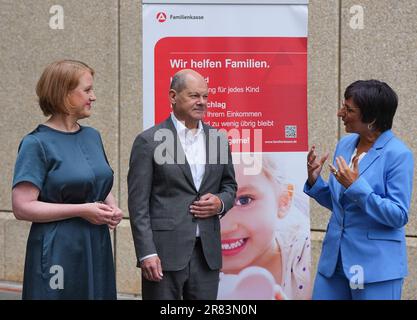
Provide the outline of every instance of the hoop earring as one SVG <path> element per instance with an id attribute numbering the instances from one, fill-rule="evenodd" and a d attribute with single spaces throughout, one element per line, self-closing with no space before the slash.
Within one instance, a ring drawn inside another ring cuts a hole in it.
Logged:
<path id="1" fill-rule="evenodd" d="M 370 124 L 369 122 L 367 126 L 368 130 L 373 131 L 375 130 L 374 124 L 375 126 L 376 119 L 374 119 Z"/>

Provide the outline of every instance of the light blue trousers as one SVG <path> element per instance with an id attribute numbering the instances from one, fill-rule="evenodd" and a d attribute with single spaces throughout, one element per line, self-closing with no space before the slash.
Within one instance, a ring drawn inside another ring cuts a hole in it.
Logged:
<path id="1" fill-rule="evenodd" d="M 400 300 L 402 291 L 403 282 L 404 278 L 372 283 L 365 283 L 362 288 L 351 288 L 349 280 L 344 273 L 339 253 L 339 256 L 335 272 L 329 279 L 319 273 L 317 273 L 314 285 L 313 294 L 313 300 Z"/>

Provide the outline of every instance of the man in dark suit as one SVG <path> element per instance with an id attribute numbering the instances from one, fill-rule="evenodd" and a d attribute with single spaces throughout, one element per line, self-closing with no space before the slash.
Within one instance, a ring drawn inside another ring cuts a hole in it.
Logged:
<path id="1" fill-rule="evenodd" d="M 138 262 L 138 267 L 142 268 L 142 299 L 216 299 L 219 280 L 219 271 L 222 265 L 219 218 L 233 207 L 237 186 L 227 137 L 201 121 L 207 108 L 208 88 L 205 79 L 198 73 L 192 70 L 186 69 L 176 73 L 172 79 L 169 96 L 173 111 L 167 120 L 145 131 L 137 136 L 132 148 L 128 178 L 128 201 L 131 225 Z"/>

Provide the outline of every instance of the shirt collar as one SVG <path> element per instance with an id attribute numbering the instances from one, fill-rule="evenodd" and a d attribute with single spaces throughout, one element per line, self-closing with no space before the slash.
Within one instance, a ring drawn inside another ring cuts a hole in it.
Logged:
<path id="1" fill-rule="evenodd" d="M 173 112 L 171 112 L 171 118 L 175 127 L 177 131 L 177 134 L 186 134 L 191 130 L 186 127 L 184 123 L 178 120 L 175 116 Z M 194 135 L 196 136 L 200 134 L 202 134 L 201 133 L 203 129 L 202 121 L 201 120 L 198 122 L 198 126 L 196 131 Z"/>

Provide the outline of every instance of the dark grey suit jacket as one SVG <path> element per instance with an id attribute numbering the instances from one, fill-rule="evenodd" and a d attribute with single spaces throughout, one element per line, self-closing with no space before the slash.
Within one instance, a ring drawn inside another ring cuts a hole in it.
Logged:
<path id="1" fill-rule="evenodd" d="M 204 255 L 209 266 L 213 270 L 220 269 L 222 265 L 219 216 L 215 216 L 205 219 L 195 219 L 191 213 L 189 207 L 198 196 L 210 193 L 217 195 L 224 202 L 224 213 L 233 207 L 237 187 L 233 165 L 226 135 L 219 135 L 217 130 L 207 125 L 203 124 L 206 140 L 206 158 L 205 173 L 199 191 L 195 188 L 191 172 L 170 116 L 166 121 L 149 129 L 138 135 L 132 147 L 128 177 L 128 203 L 131 225 L 138 264 L 140 258 L 150 254 L 157 253 L 161 260 L 163 271 L 177 271 L 185 268 L 191 257 L 195 241 L 197 224 L 198 222 Z M 171 134 L 174 139 L 161 139 L 167 133 Z M 161 164 L 160 157 L 165 159 L 167 163 Z M 153 154 L 160 155 L 156 159 Z M 213 139 L 213 132 L 217 137 Z"/>

